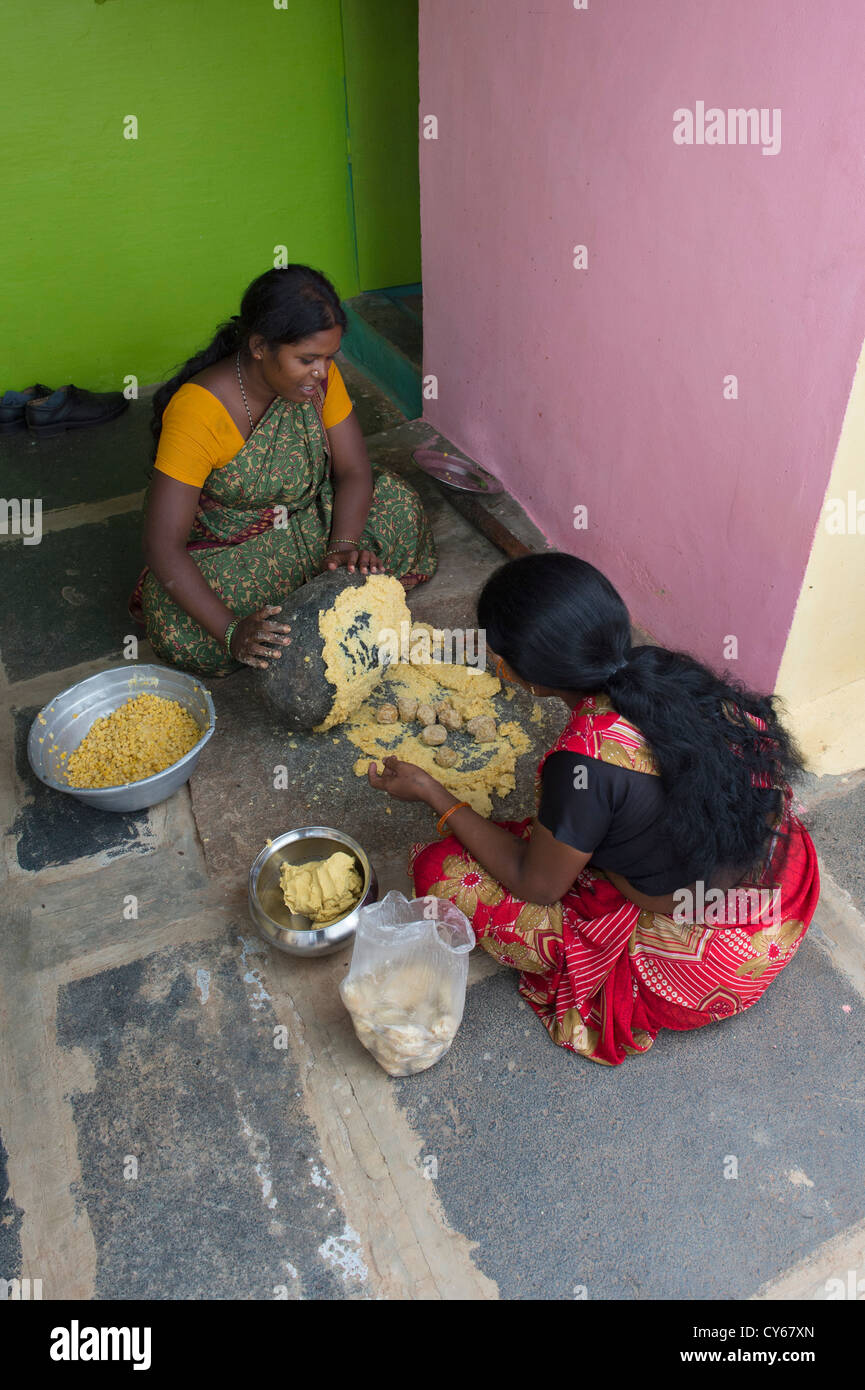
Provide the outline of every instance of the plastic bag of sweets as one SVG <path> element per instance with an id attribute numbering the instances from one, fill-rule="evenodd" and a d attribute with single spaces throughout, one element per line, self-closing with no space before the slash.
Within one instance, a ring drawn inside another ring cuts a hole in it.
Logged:
<path id="1" fill-rule="evenodd" d="M 403 894 L 392 890 L 384 899 L 360 910 L 349 973 L 340 985 L 340 995 L 351 1016 L 359 1040 L 391 1076 L 403 1076 L 424 1070 L 436 1063 L 450 1047 L 461 1022 L 465 1003 L 469 953 L 475 944 L 475 936 L 467 917 L 448 901 L 432 898 L 407 900 Z"/>

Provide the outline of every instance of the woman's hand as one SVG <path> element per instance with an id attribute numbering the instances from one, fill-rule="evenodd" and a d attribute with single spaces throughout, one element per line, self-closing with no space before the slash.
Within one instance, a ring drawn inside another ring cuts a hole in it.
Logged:
<path id="1" fill-rule="evenodd" d="M 341 545 L 325 556 L 324 566 L 326 570 L 333 571 L 342 566 L 346 567 L 350 573 L 354 573 L 357 567 L 363 575 L 383 573 L 384 569 L 383 563 L 375 553 L 367 549 L 360 550 L 355 547 Z"/>
<path id="2" fill-rule="evenodd" d="M 391 796 L 399 800 L 410 802 L 417 801 L 426 801 L 431 791 L 441 785 L 431 775 L 417 765 L 399 760 L 393 755 L 384 758 L 384 773 L 378 774 L 375 762 L 370 763 L 368 771 L 368 779 L 371 786 L 376 789 L 385 791 Z"/>
<path id="3" fill-rule="evenodd" d="M 282 611 L 280 606 L 265 605 L 239 622 L 232 635 L 230 645 L 231 655 L 241 663 L 262 669 L 267 669 L 267 661 L 255 658 L 279 659 L 282 654 L 281 648 L 291 643 L 290 637 L 278 635 L 290 633 L 290 626 L 271 621 L 269 616 Z"/>

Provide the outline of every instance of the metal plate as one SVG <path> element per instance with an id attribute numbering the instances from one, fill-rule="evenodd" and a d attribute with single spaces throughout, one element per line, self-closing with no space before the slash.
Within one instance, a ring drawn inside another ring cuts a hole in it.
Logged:
<path id="1" fill-rule="evenodd" d="M 504 487 L 495 477 L 477 464 L 453 454 L 427 449 L 418 449 L 411 455 L 419 468 L 445 485 L 464 491 L 490 494 L 502 492 Z"/>

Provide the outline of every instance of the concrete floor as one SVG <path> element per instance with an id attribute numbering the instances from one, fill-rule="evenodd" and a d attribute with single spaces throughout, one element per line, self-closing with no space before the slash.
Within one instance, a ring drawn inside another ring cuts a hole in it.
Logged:
<path id="1" fill-rule="evenodd" d="M 211 685 L 221 720 L 191 785 L 146 814 L 104 815 L 43 789 L 27 768 L 24 740 L 34 713 L 63 687 L 118 662 L 130 623 L 124 603 L 137 571 L 149 404 L 143 400 L 112 424 L 38 444 L 25 434 L 3 440 L 3 495 L 43 497 L 43 543 L 0 542 L 0 697 L 6 710 L 2 818 L 8 879 L 0 938 L 0 1198 L 0 1276 L 42 1278 L 44 1298 L 386 1299 L 824 1297 L 826 1279 L 865 1271 L 862 1066 L 865 1055 L 865 886 L 860 849 L 865 828 L 865 773 L 804 781 L 801 791 L 821 859 L 824 893 L 806 944 L 758 1006 L 741 1017 L 688 1035 L 662 1034 L 649 1055 L 606 1070 L 555 1048 L 516 992 L 515 975 L 475 952 L 463 1026 L 450 1053 L 432 1071 L 394 1082 L 361 1049 L 337 994 L 349 952 L 311 963 L 271 954 L 246 917 L 246 872 L 266 833 L 310 817 L 313 744 L 297 752 L 298 789 L 269 802 L 251 750 L 273 751 L 264 723 L 249 715 L 248 672 Z M 439 540 L 441 571 L 410 600 L 417 615 L 452 626 L 470 622 L 475 592 L 502 557 L 463 521 L 410 462 L 410 449 L 439 437 L 420 421 L 406 422 L 392 404 L 341 361 L 374 461 L 405 471 L 421 489 Z M 410 840 L 431 833 L 428 814 L 383 803 L 359 782 L 319 805 L 369 846 L 384 886 L 408 887 L 404 856 Z M 544 541 L 506 496 L 494 507 L 530 546 Z M 496 815 L 530 810 L 528 761 L 513 801 Z M 730 1155 L 737 1157 L 738 1179 L 723 1177 Z M 131 894 L 139 902 L 136 919 L 123 916 Z"/>

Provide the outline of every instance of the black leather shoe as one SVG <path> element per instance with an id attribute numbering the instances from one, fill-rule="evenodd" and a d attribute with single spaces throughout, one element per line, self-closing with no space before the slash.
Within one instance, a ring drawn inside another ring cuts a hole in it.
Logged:
<path id="1" fill-rule="evenodd" d="M 70 384 L 55 391 L 45 399 L 31 401 L 26 404 L 25 411 L 27 427 L 38 437 L 47 437 L 59 434 L 67 430 L 99 425 L 117 417 L 128 408 L 129 402 L 122 392 L 92 393 Z"/>
<path id="2" fill-rule="evenodd" d="M 26 429 L 25 407 L 31 400 L 52 394 L 52 389 L 39 383 L 19 393 L 8 389 L 0 399 L 0 435 Z"/>

